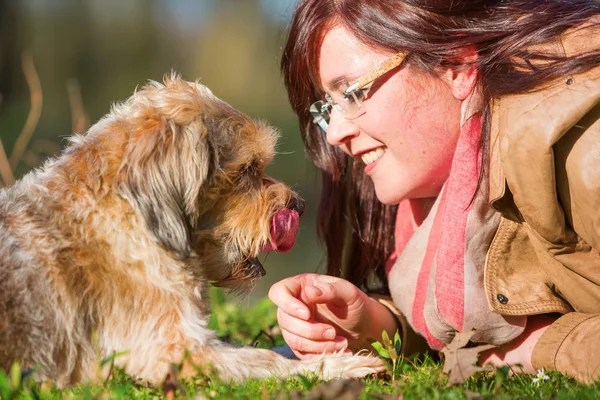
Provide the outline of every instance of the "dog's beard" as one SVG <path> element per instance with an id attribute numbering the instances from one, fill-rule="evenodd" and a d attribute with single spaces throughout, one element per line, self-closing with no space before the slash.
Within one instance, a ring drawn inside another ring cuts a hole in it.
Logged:
<path id="1" fill-rule="evenodd" d="M 225 288 L 235 293 L 245 295 L 254 289 L 259 279 L 267 273 L 257 256 L 245 260 L 233 269 L 230 275 L 217 281 L 211 282 L 214 286 Z"/>
<path id="2" fill-rule="evenodd" d="M 224 243 L 205 232 L 196 236 L 195 256 L 187 262 L 187 267 L 196 278 L 210 282 L 213 286 L 222 287 L 241 294 L 246 294 L 252 290 L 260 278 L 264 276 L 266 272 L 257 254 L 249 254 L 250 252 L 241 249 L 230 240 Z"/>

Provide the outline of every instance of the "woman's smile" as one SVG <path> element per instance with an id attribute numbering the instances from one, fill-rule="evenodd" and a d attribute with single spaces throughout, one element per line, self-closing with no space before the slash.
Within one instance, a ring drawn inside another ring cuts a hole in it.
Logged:
<path id="1" fill-rule="evenodd" d="M 387 146 L 382 146 L 361 155 L 362 160 L 365 165 L 365 173 L 369 174 L 369 172 L 373 170 L 376 166 L 378 162 L 387 152 Z"/>

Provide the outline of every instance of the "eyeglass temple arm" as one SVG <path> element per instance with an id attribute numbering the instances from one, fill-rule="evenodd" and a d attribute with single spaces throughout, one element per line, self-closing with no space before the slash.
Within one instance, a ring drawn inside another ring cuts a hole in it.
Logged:
<path id="1" fill-rule="evenodd" d="M 344 93 L 347 94 L 365 86 L 369 83 L 373 81 L 394 68 L 401 64 L 407 54 L 406 50 L 397 53 L 385 61 L 374 70 L 367 74 L 361 77 L 355 82 L 346 89 Z"/>

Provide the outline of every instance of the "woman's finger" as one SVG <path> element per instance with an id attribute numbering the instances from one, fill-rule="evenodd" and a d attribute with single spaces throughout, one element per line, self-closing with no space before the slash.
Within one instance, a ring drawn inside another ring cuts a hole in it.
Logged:
<path id="1" fill-rule="evenodd" d="M 307 321 L 311 315 L 309 307 L 299 299 L 299 298 L 303 289 L 303 281 L 301 276 L 294 276 L 278 282 L 271 286 L 268 296 L 273 303 L 288 314 Z"/>
<path id="2" fill-rule="evenodd" d="M 302 320 L 288 314 L 280 308 L 277 311 L 277 318 L 280 327 L 295 335 L 311 340 L 320 341 L 334 340 L 337 335 L 335 328 L 333 326 L 326 323 L 318 322 L 310 320 L 308 321 Z"/>
<path id="3" fill-rule="evenodd" d="M 335 339 L 330 341 L 318 341 L 310 340 L 294 334 L 282 328 L 281 330 L 284 339 L 289 346 L 296 355 L 301 358 L 309 358 L 308 354 L 322 355 L 323 354 L 330 354 L 336 352 L 344 351 L 348 348 L 348 343 L 346 338 L 339 336 Z"/>
<path id="4" fill-rule="evenodd" d="M 306 296 L 306 300 L 315 304 L 322 304 L 326 303 L 338 306 L 350 306 L 360 300 L 360 290 L 354 285 L 347 281 L 339 279 L 335 283 L 323 281 L 318 281 L 311 285 L 307 285 L 304 289 Z"/>

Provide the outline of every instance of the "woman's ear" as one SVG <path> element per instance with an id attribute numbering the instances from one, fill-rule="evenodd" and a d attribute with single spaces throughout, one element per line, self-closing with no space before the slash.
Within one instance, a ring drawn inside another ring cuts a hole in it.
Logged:
<path id="1" fill-rule="evenodd" d="M 465 100 L 471 93 L 477 82 L 478 70 L 477 61 L 478 55 L 476 46 L 472 45 L 463 48 L 458 51 L 458 56 L 450 60 L 452 65 L 445 68 L 442 73 L 441 78 L 448 83 L 452 91 L 454 97 L 458 100 Z"/>

